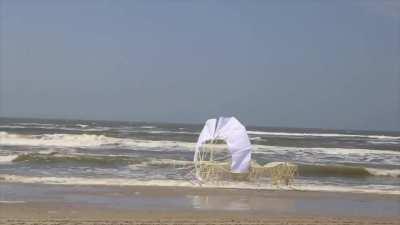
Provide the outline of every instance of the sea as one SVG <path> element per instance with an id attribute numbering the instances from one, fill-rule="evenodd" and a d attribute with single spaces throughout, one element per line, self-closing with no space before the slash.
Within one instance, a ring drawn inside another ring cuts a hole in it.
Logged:
<path id="1" fill-rule="evenodd" d="M 251 189 L 350 192 L 395 195 L 400 195 L 400 132 L 358 131 L 288 128 L 261 127 L 247 126 L 247 131 L 252 143 L 252 160 L 262 165 L 272 162 L 288 162 L 298 165 L 299 172 L 291 186 L 274 186 L 268 178 L 257 181 L 244 181 L 196 182 L 193 173 L 193 156 L 196 142 L 203 124 L 187 124 L 132 122 L 40 119 L 0 118 L 0 183 L 76 185 L 135 186 L 158 186 Z"/>

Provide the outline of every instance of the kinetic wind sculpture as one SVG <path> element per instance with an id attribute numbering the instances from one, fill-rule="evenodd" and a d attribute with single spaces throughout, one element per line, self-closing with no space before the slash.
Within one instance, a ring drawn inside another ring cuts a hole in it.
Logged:
<path id="1" fill-rule="evenodd" d="M 230 171 L 233 173 L 248 173 L 251 159 L 251 144 L 245 128 L 236 118 L 232 117 L 227 118 L 221 117 L 218 119 L 211 119 L 207 120 L 203 129 L 201 132 L 196 145 L 194 159 L 197 179 L 201 180 L 204 178 L 210 178 L 210 175 L 213 175 L 213 172 L 219 172 L 215 170 L 215 166 L 219 167 L 224 170 L 226 170 L 227 163 L 220 163 L 220 166 L 215 162 L 219 161 L 213 156 L 219 154 L 214 152 L 215 148 L 202 148 L 206 143 L 210 142 L 212 143 L 217 140 L 222 140 L 226 142 L 231 157 L 229 161 L 231 161 L 230 166 Z"/>
<path id="2" fill-rule="evenodd" d="M 194 159 L 195 173 L 197 180 L 202 181 L 219 181 L 234 178 L 234 179 L 255 180 L 260 177 L 267 176 L 271 177 L 272 182 L 277 185 L 282 184 L 288 185 L 292 182 L 294 177 L 297 173 L 297 166 L 286 162 L 275 162 L 267 164 L 263 166 L 251 161 L 251 154 L 252 146 L 245 127 L 234 117 L 221 117 L 218 119 L 211 119 L 207 120 L 199 136 L 195 149 Z M 227 146 L 227 150 L 219 144 L 224 141 Z"/>

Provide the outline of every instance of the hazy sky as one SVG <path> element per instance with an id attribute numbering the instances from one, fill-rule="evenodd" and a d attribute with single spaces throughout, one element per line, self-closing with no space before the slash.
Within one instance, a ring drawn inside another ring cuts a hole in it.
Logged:
<path id="1" fill-rule="evenodd" d="M 30 1 L 0 0 L 0 116 L 73 118 L 141 121 L 202 122 L 209 117 L 221 115 L 235 115 L 246 124 L 270 126 L 310 127 L 356 129 L 400 130 L 400 1 L 167 1 Z"/>

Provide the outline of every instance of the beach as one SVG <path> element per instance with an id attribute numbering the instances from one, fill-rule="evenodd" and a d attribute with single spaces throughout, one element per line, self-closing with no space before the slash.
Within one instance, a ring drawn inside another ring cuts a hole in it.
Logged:
<path id="1" fill-rule="evenodd" d="M 0 0 L 0 225 L 196 225 L 400 225 L 400 0 L 310 1 L 162 1 L 60 0 Z"/>
<path id="2" fill-rule="evenodd" d="M 251 190 L 201 188 L 144 187 L 94 186 L 25 184 L 1 184 L 2 194 L 2 200 L 0 204 L 0 220 L 2 224 L 138 224 L 400 224 L 400 200 L 398 196 L 390 195 L 360 194 L 317 192 Z"/>
<path id="3" fill-rule="evenodd" d="M 377 132 L 287 128 L 247 127 L 252 146 L 252 160 L 261 166 L 275 162 L 289 162 L 298 166 L 298 174 L 290 186 L 278 186 L 273 184 L 268 176 L 249 181 L 221 180 L 210 182 L 198 182 L 193 174 L 193 159 L 195 144 L 203 125 L 132 122 L 20 119 L 0 118 L 0 224 L 222 224 L 357 224 L 399 224 L 400 218 L 400 132 Z"/>
<path id="4" fill-rule="evenodd" d="M 156 225 L 160 224 L 173 225 L 185 224 L 218 225 L 286 225 L 351 225 L 357 225 L 362 224 L 366 225 L 373 224 L 399 224 L 397 218 L 365 218 L 361 217 L 307 216 L 283 216 L 267 215 L 259 213 L 237 213 L 215 212 L 167 212 L 121 212 L 103 211 L 97 208 L 79 208 L 79 213 L 74 213 L 71 217 L 65 216 L 55 216 L 47 217 L 36 211 L 48 211 L 50 207 L 43 207 L 35 211 L 31 217 L 6 219 L 1 219 L 0 222 L 6 225 L 17 224 L 21 225 L 40 224 L 48 225 L 52 224 L 79 225 L 77 224 L 87 225 L 91 224 L 98 225 L 116 224 L 137 225 Z M 31 210 L 18 208 L 13 210 Z M 62 206 L 56 209 L 64 209 Z M 52 205 L 51 209 L 55 208 Z"/>

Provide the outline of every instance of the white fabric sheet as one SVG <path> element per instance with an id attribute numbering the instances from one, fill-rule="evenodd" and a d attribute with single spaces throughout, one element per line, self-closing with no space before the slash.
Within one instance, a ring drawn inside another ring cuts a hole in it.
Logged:
<path id="1" fill-rule="evenodd" d="M 206 121 L 205 125 L 200 134 L 196 146 L 194 160 L 196 161 L 197 157 L 202 145 L 207 141 L 216 139 L 220 139 L 224 140 L 227 144 L 232 157 L 231 172 L 236 173 L 243 173 L 248 172 L 250 164 L 251 158 L 251 144 L 245 128 L 235 117 L 220 117 L 218 120 L 214 119 L 210 119 Z"/>

